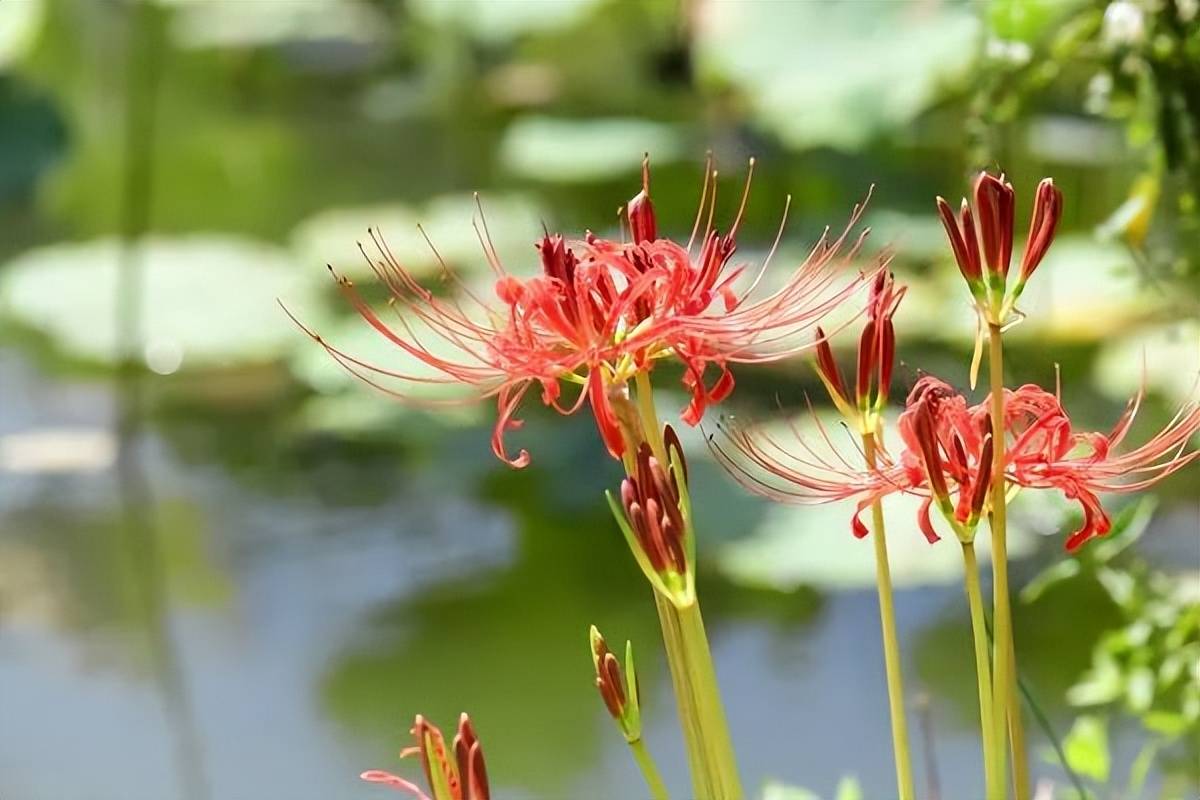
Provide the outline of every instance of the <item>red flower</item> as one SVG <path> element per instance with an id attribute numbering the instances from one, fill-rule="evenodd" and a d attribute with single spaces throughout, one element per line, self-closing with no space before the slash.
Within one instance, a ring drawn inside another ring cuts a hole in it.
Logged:
<path id="1" fill-rule="evenodd" d="M 416 784 L 385 771 L 373 770 L 362 773 L 360 777 L 366 781 L 385 784 L 406 792 L 419 800 L 488 800 L 490 795 L 481 747 L 468 717 L 465 713 L 460 716 L 457 733 L 453 741 L 454 761 L 449 758 L 443 733 L 419 714 L 415 719 L 411 733 L 418 743 L 400 752 L 402 758 L 415 755 L 420 758 L 432 796 L 426 794 Z"/>
<path id="2" fill-rule="evenodd" d="M 1125 439 L 1140 406 L 1141 394 L 1130 400 L 1125 411 L 1109 433 L 1075 433 L 1057 398 L 1039 387 L 1027 385 L 1005 393 L 1005 424 L 1012 441 L 1006 460 L 1006 475 L 1011 482 L 1023 487 L 1059 489 L 1068 498 L 1079 502 L 1084 516 L 1083 525 L 1067 538 L 1067 550 L 1075 550 L 1092 537 L 1105 535 L 1112 523 L 1096 496 L 1101 493 L 1127 493 L 1141 491 L 1199 458 L 1200 450 L 1188 450 L 1189 442 L 1200 429 L 1200 403 L 1193 402 L 1182 407 L 1164 428 L 1141 446 L 1120 454 L 1115 452 Z"/>
<path id="3" fill-rule="evenodd" d="M 757 494 L 792 503 L 822 503 L 850 499 L 858 503 L 851 526 L 858 537 L 867 534 L 857 515 L 876 499 L 898 491 L 925 497 L 917 521 L 930 542 L 938 539 L 928 513 L 935 502 L 959 537 L 971 538 L 989 500 L 992 457 L 990 398 L 970 407 L 963 396 L 935 377 L 925 376 L 914 387 L 897 424 L 905 446 L 898 458 L 881 451 L 878 470 L 858 468 L 841 456 L 824 428 L 819 428 L 823 445 L 816 446 L 793 428 L 794 438 L 785 445 L 764 430 L 725 426 L 731 448 L 712 443 L 720 460 L 741 484 Z M 1080 503 L 1085 520 L 1067 539 L 1066 548 L 1073 551 L 1089 539 L 1109 532 L 1111 523 L 1097 496 L 1103 493 L 1130 493 L 1146 488 L 1200 458 L 1200 450 L 1188 450 L 1190 439 L 1200 431 L 1200 403 L 1186 404 L 1163 429 L 1143 445 L 1124 453 L 1115 452 L 1126 438 L 1142 396 L 1133 398 L 1111 433 L 1077 432 L 1057 397 L 1035 385 L 1004 392 L 1005 478 L 1008 485 L 1034 489 L 1051 488 Z"/>
<path id="4" fill-rule="evenodd" d="M 494 271 L 496 304 L 463 290 L 468 302 L 433 294 L 393 257 L 385 242 L 372 230 L 377 256 L 367 259 L 398 305 L 416 317 L 430 332 L 419 337 L 409 325 L 384 322 L 345 277 L 336 276 L 339 286 L 365 320 L 397 348 L 436 370 L 436 377 L 421 376 L 363 362 L 304 329 L 346 368 L 372 385 L 406 400 L 405 383 L 461 384 L 473 388 L 478 399 L 495 397 L 499 411 L 492 442 L 496 455 L 518 468 L 530 460 L 526 450 L 511 459 L 504 448 L 503 433 L 520 425 L 515 411 L 531 386 L 540 385 L 542 402 L 567 415 L 589 403 L 609 453 L 620 458 L 626 446 L 609 394 L 624 391 L 629 380 L 661 359 L 676 358 L 685 366 L 684 383 L 692 398 L 681 419 L 697 425 L 708 405 L 722 401 L 735 385 L 728 364 L 775 361 L 812 345 L 796 339 L 857 290 L 868 277 L 858 272 L 842 280 L 842 269 L 856 256 L 863 237 L 846 241 L 863 208 L 856 205 L 846 230 L 834 240 L 824 235 L 779 290 L 756 299 L 759 277 L 741 283 L 744 265 L 730 265 L 749 190 L 749 178 L 739 212 L 726 235 L 710 227 L 716 198 L 715 173 L 707 168 L 694 234 L 686 247 L 659 236 L 645 166 L 642 191 L 626 206 L 633 240 L 617 242 L 588 234 L 580 241 L 547 234 L 538 245 L 543 274 L 523 281 L 506 271 L 484 236 L 486 255 Z M 707 220 L 695 257 L 691 254 L 702 217 Z M 575 384 L 579 394 L 564 401 L 562 384 Z M 456 351 L 453 357 L 440 356 L 447 346 Z M 714 380 L 705 376 L 711 366 L 717 373 Z"/>
<path id="5" fill-rule="evenodd" d="M 1182 408 L 1162 430 L 1143 445 L 1121 455 L 1115 452 L 1128 432 L 1141 401 L 1141 394 L 1131 400 L 1114 429 L 1107 434 L 1075 431 L 1057 396 L 1035 385 L 1025 385 L 1015 390 L 1004 390 L 1005 473 L 1006 483 L 1024 488 L 1051 488 L 1080 503 L 1084 522 L 1065 542 L 1072 552 L 1092 537 L 1105 535 L 1112 525 L 1097 496 L 1102 493 L 1127 493 L 1143 490 L 1200 457 L 1200 451 L 1186 452 L 1190 438 L 1200 430 L 1200 405 L 1192 403 Z M 933 377 L 919 382 L 899 423 L 907 448 L 903 458 L 906 464 L 920 463 L 927 475 L 923 490 L 938 502 L 957 492 L 952 508 L 945 508 L 947 519 L 971 533 L 982 511 L 991 469 L 990 398 L 969 408 L 962 397 Z"/>
<path id="6" fill-rule="evenodd" d="M 996 176 L 981 171 L 974 184 L 974 214 L 966 198 L 962 200 L 958 217 L 943 198 L 937 197 L 937 206 L 956 260 L 977 304 L 988 320 L 996 324 L 1004 323 L 1030 277 L 1043 259 L 1053 239 L 1062 211 L 1063 196 L 1049 177 L 1040 181 L 1035 194 L 1034 209 L 1017 279 L 1011 293 L 1006 294 L 1014 237 L 1014 190 L 1004 175 Z"/>

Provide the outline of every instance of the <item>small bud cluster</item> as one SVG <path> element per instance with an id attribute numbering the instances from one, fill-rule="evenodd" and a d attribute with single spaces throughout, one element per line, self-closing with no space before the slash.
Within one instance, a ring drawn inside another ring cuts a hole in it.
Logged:
<path id="1" fill-rule="evenodd" d="M 649 443 L 643 441 L 638 446 L 627 477 L 621 482 L 619 503 L 609 492 L 609 501 L 616 519 L 644 573 L 658 591 L 679 605 L 688 605 L 694 598 L 693 552 L 694 548 L 686 483 L 687 473 L 681 445 L 674 430 L 668 424 L 663 430 L 662 461 Z"/>
<path id="2" fill-rule="evenodd" d="M 1004 325 L 1028 280 L 1040 264 L 1049 248 L 1062 214 L 1062 194 L 1050 178 L 1043 179 L 1037 187 L 1029 231 L 1016 282 L 1008 292 L 1008 278 L 1012 256 L 1014 231 L 1014 190 L 1003 174 L 997 177 L 983 171 L 976 179 L 973 190 L 974 209 L 964 197 L 957 216 L 945 199 L 937 197 L 937 206 L 958 266 L 978 307 L 991 324 Z"/>
<path id="3" fill-rule="evenodd" d="M 604 638 L 594 625 L 590 629 L 590 642 L 595 674 L 595 683 L 607 709 L 630 744 L 640 740 L 642 733 L 640 713 L 640 693 L 635 670 L 631 642 L 626 643 L 624 676 L 618 658 L 609 649 Z"/>
<path id="4" fill-rule="evenodd" d="M 421 800 L 489 800 L 490 793 L 481 745 L 467 714 L 460 715 L 457 731 L 452 743 L 454 757 L 451 761 L 441 729 L 418 714 L 410 732 L 416 741 L 415 745 L 402 751 L 401 757 L 416 756 L 420 759 L 431 795 L 427 795 L 410 781 L 385 771 L 375 770 L 362 773 L 361 778 L 366 781 L 385 784 L 406 792 Z"/>
<path id="5" fill-rule="evenodd" d="M 886 404 L 891 384 L 895 355 L 895 334 L 892 319 L 906 290 L 904 286 L 897 287 L 891 273 L 885 269 L 879 272 L 872 285 L 867 307 L 867 319 L 859 338 L 855 393 L 852 401 L 845 381 L 835 359 L 827 336 L 821 328 L 816 328 L 817 372 L 839 412 L 864 433 L 874 432 L 878 424 L 878 415 Z"/>

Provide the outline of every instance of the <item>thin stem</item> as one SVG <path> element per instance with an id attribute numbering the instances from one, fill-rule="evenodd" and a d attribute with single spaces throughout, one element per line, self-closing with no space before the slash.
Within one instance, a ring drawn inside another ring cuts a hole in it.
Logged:
<path id="1" fill-rule="evenodd" d="M 873 526 L 872 535 L 874 548 L 882 640 L 883 644 L 898 795 L 901 800 L 913 800 L 915 794 L 908 739 L 900 651 L 896 627 L 892 587 L 884 521 L 881 502 L 877 500 L 872 504 Z M 868 467 L 873 470 L 876 464 L 876 444 L 874 433 L 865 433 L 862 438 Z"/>
<path id="2" fill-rule="evenodd" d="M 1024 737 L 1021 728 L 1019 703 L 1015 701 L 1015 663 L 1009 590 L 1006 532 L 1006 487 L 1004 475 L 1005 451 L 1003 385 L 1003 350 L 1000 325 L 989 323 L 989 360 L 993 440 L 992 507 L 991 522 L 994 581 L 993 588 L 993 614 L 995 622 L 995 639 L 993 676 L 994 748 L 997 755 L 998 779 L 1002 780 L 1006 774 L 1007 749 L 1005 745 L 1011 728 L 1015 732 L 1012 743 L 1023 747 Z M 1029 796 L 1028 772 L 1023 756 L 1014 757 L 1014 765 L 1021 764 L 1014 776 L 1018 800 L 1026 800 Z"/>
<path id="3" fill-rule="evenodd" d="M 655 590 L 654 594 L 686 746 L 696 800 L 742 800 L 743 796 L 734 753 L 698 599 L 681 607 Z M 637 405 L 645 437 L 661 464 L 668 462 L 648 374 L 640 371 L 636 378 Z M 695 564 L 689 564 L 687 569 L 694 570 Z"/>
<path id="4" fill-rule="evenodd" d="M 629 743 L 632 752 L 643 774 L 645 780 L 650 791 L 652 800 L 669 800 L 669 796 L 656 765 L 645 746 L 641 738 Z"/>
<path id="5" fill-rule="evenodd" d="M 657 591 L 653 591 L 660 624 L 689 766 L 694 795 L 698 798 L 714 797 L 716 790 L 706 765 L 707 759 L 694 682 L 686 666 L 685 649 L 675 607 L 672 602 Z"/>
<path id="6" fill-rule="evenodd" d="M 965 585 L 971 619 L 980 709 L 981 734 L 985 779 L 986 795 L 989 799 L 1002 795 L 1003 787 L 997 785 L 994 738 L 994 722 L 992 708 L 992 688 L 987 623 L 983 605 L 976 554 L 973 542 L 962 542 Z"/>
<path id="7" fill-rule="evenodd" d="M 1015 653 L 1012 635 L 1012 627 L 1006 644 L 1006 648 L 1009 665 L 1010 686 L 1008 691 L 1009 703 L 1009 736 L 1013 762 L 1013 777 L 1016 800 L 1031 800 L 1031 782 L 1023 723 L 1021 717 L 1021 711 L 1019 686 L 1016 685 L 1019 680 L 1015 662 Z"/>

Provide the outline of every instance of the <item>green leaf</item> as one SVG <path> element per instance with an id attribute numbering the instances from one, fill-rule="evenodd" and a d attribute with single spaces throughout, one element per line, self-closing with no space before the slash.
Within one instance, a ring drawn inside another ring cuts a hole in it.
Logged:
<path id="1" fill-rule="evenodd" d="M 178 7 L 172 22 L 173 40 L 183 48 L 252 48 L 303 42 L 337 43 L 341 45 L 381 45 L 386 34 L 387 19 L 370 4 L 354 0 L 306 0 L 302 2 L 273 2 L 241 3 L 236 6 L 210 0 L 157 0 L 165 4 Z"/>
<path id="2" fill-rule="evenodd" d="M 1123 676 L 1117 663 L 1111 656 L 1101 653 L 1095 660 L 1091 668 L 1082 679 L 1068 690 L 1067 699 L 1072 705 L 1083 706 L 1100 705 L 1111 702 L 1121 696 L 1123 685 Z"/>
<path id="3" fill-rule="evenodd" d="M 943 83 L 965 75 L 974 57 L 973 49 L 962 44 L 977 39 L 978 18 L 965 7 L 944 3 L 914 8 L 902 3 L 844 3 L 827 1 L 786 3 L 709 3 L 701 6 L 695 50 L 700 72 L 715 83 L 732 83 L 748 100 L 755 118 L 793 147 L 831 146 L 853 150 L 877 135 L 912 121 L 936 99 Z"/>
<path id="4" fill-rule="evenodd" d="M 412 0 L 410 6 L 414 15 L 432 24 L 460 29 L 477 39 L 487 42 L 500 43 L 524 34 L 546 32 L 566 27 L 582 21 L 594 6 L 598 5 L 598 0 L 556 0 L 552 2 L 537 0 L 510 0 L 500 3 L 489 0 Z"/>
<path id="5" fill-rule="evenodd" d="M 152 370 L 167 373 L 182 369 L 228 367 L 276 360 L 303 337 L 277 305 L 277 298 L 303 306 L 313 302 L 312 283 L 305 281 L 285 251 L 264 243 L 233 236 L 199 235 L 175 238 L 151 237 L 137 245 L 135 267 L 140 275 L 141 357 Z M 28 251 L 10 262 L 0 278 L 0 298 L 5 316 L 46 336 L 58 352 L 73 359 L 110 366 L 120 361 L 122 321 L 117 319 L 119 276 L 124 247 L 114 238 L 78 243 L 59 244 Z"/>
<path id="6" fill-rule="evenodd" d="M 1074 558 L 1066 558 L 1054 564 L 1034 577 L 1020 592 L 1020 600 L 1024 603 L 1034 603 L 1048 590 L 1055 586 L 1079 575 L 1081 571 L 1080 562 Z"/>
<path id="7" fill-rule="evenodd" d="M 1126 679 L 1126 701 L 1132 711 L 1136 713 L 1142 713 L 1147 711 L 1153 702 L 1155 691 L 1155 678 L 1153 670 L 1143 665 L 1131 671 Z"/>
<path id="8" fill-rule="evenodd" d="M 1072 728 L 1063 741 L 1064 750 L 1071 768 L 1078 773 L 1102 783 L 1107 781 L 1110 770 L 1110 759 L 1106 724 L 1100 718 L 1092 716 L 1082 716 L 1077 718 Z"/>
<path id="9" fill-rule="evenodd" d="M 1058 237 L 1023 294 L 1018 305 L 1027 315 L 1026 321 L 1012 329 L 1010 336 L 1022 342 L 1039 342 L 1048 337 L 1059 341 L 1108 342 L 1120 338 L 1116 336 L 1140 322 L 1161 302 L 1152 296 L 1144 284 L 1127 249 L 1115 243 L 1101 243 L 1084 235 Z"/>
<path id="10" fill-rule="evenodd" d="M 18 2 L 8 2 L 0 3 L 0 69 L 7 69 L 27 52 L 35 41 L 41 29 L 45 15 L 45 5 L 43 0 L 22 0 Z"/>
<path id="11" fill-rule="evenodd" d="M 532 274 L 538 266 L 533 244 L 540 238 L 546 218 L 541 209 L 525 195 L 482 193 L 477 204 L 474 194 L 439 195 L 422 209 L 397 204 L 327 209 L 301 222 L 292 233 L 291 242 L 299 261 L 314 270 L 326 263 L 355 280 L 375 281 L 377 277 L 358 246 L 360 242 L 373 260 L 380 257 L 368 231 L 375 230 L 395 260 L 418 279 L 437 279 L 443 274 L 439 258 L 459 275 L 482 275 L 490 270 L 482 238 L 485 223 L 492 244 L 505 267 L 517 275 Z"/>
<path id="12" fill-rule="evenodd" d="M 500 147 L 500 159 L 503 166 L 514 175 L 541 181 L 566 183 L 594 181 L 638 170 L 645 153 L 650 153 L 656 164 L 678 159 L 683 151 L 681 134 L 677 128 L 666 124 L 633 118 L 609 118 L 578 120 L 533 116 L 517 119 L 506 131 Z"/>
<path id="13" fill-rule="evenodd" d="M 1182 405 L 1194 397 L 1195 377 L 1200 371 L 1200 324 L 1193 320 L 1181 320 L 1172 323 L 1139 329 L 1122 336 L 1107 337 L 1093 367 L 1094 384 L 1107 395 L 1120 400 L 1133 396 L 1144 382 L 1148 391 L 1159 394 L 1172 404 Z"/>

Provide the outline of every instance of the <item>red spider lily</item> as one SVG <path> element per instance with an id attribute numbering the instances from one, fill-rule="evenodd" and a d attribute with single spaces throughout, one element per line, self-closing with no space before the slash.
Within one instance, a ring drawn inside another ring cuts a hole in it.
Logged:
<path id="1" fill-rule="evenodd" d="M 1016 282 L 1010 295 L 1006 298 L 1006 284 L 1011 262 L 1014 234 L 1014 190 L 1004 175 L 996 176 L 982 171 L 974 183 L 974 213 L 966 198 L 962 200 L 958 217 L 943 198 L 937 197 L 937 206 L 959 268 L 980 308 L 991 322 L 1002 325 L 1030 277 L 1042 261 L 1053 239 L 1062 211 L 1062 195 L 1050 178 L 1043 179 L 1037 187 L 1029 231 Z"/>
<path id="2" fill-rule="evenodd" d="M 857 205 L 844 232 L 834 239 L 824 234 L 780 289 L 760 297 L 756 291 L 762 271 L 745 286 L 738 282 L 746 267 L 731 262 L 749 191 L 749 177 L 738 214 L 725 235 L 711 227 L 716 198 L 715 174 L 708 165 L 698 215 L 687 247 L 659 237 L 649 190 L 649 169 L 644 165 L 642 190 L 626 207 L 633 240 L 617 242 L 587 233 L 581 241 L 547 234 L 538 245 L 543 274 L 524 281 L 515 277 L 502 266 L 483 225 L 480 239 L 495 276 L 495 303 L 474 295 L 444 266 L 446 276 L 466 298 L 436 296 L 394 258 L 385 241 L 371 230 L 377 257 L 363 254 L 392 296 L 390 303 L 410 313 L 429 331 L 419 335 L 408 322 L 385 322 L 346 277 L 336 276 L 339 287 L 364 319 L 403 354 L 433 368 L 432 376 L 370 364 L 331 345 L 310 329 L 303 328 L 345 368 L 368 383 L 402 399 L 417 402 L 403 387 L 414 383 L 464 385 L 474 390 L 475 399 L 495 398 L 499 409 L 491 445 L 496 455 L 517 468 L 529 463 L 527 450 L 510 459 L 504 445 L 504 432 L 519 427 L 517 408 L 531 386 L 540 385 L 542 402 L 567 415 L 589 404 L 609 452 L 619 459 L 627 447 L 609 397 L 660 359 L 677 358 L 685 366 L 684 383 L 692 398 L 680 417 L 689 424 L 698 424 L 708 405 L 721 402 L 735 385 L 729 364 L 775 361 L 811 346 L 795 339 L 857 290 L 868 276 L 856 272 L 841 280 L 845 266 L 856 257 L 866 232 L 850 242 L 849 235 L 864 209 Z M 579 387 L 574 399 L 562 399 L 563 383 Z M 710 367 L 716 370 L 715 380 L 705 376 Z M 701 218 L 708 219 L 697 241 Z M 451 358 L 437 353 L 453 349 Z"/>
<path id="3" fill-rule="evenodd" d="M 468 716 L 465 712 L 460 717 L 458 729 L 453 741 L 454 761 L 450 760 L 443 735 L 439 728 L 417 714 L 411 732 L 418 744 L 400 752 L 402 758 L 415 755 L 420 758 L 432 796 L 427 794 L 414 783 L 385 771 L 373 770 L 362 773 L 360 777 L 366 781 L 385 784 L 411 795 L 419 800 L 489 800 L 490 794 L 481 746 Z"/>
<path id="4" fill-rule="evenodd" d="M 1163 429 L 1142 445 L 1124 453 L 1116 453 L 1130 429 L 1142 399 L 1141 392 L 1131 400 L 1116 424 L 1109 433 L 1074 433 L 1057 397 L 1034 385 L 1027 385 L 1005 393 L 1005 425 L 1013 441 L 1006 459 L 1006 477 L 1012 482 L 1022 487 L 1059 489 L 1069 499 L 1079 501 L 1084 517 L 1081 527 L 1067 538 L 1067 550 L 1075 550 L 1091 538 L 1104 535 L 1110 530 L 1111 522 L 1096 496 L 1101 493 L 1129 493 L 1142 490 L 1200 458 L 1200 450 L 1188 450 L 1189 442 L 1200 429 L 1200 403 L 1194 401 L 1182 407 Z"/>
<path id="5" fill-rule="evenodd" d="M 1097 496 L 1101 493 L 1127 493 L 1143 490 L 1200 457 L 1200 451 L 1186 452 L 1190 438 L 1200 430 L 1200 403 L 1186 404 L 1160 432 L 1143 445 L 1121 455 L 1115 452 L 1129 431 L 1142 399 L 1140 394 L 1131 400 L 1114 429 L 1108 433 L 1076 432 L 1058 397 L 1033 384 L 1004 392 L 1005 460 L 1005 483 L 1024 488 L 1054 488 L 1081 505 L 1084 523 L 1065 542 L 1071 552 L 1093 537 L 1105 535 L 1112 525 Z M 957 533 L 971 535 L 985 505 L 992 461 L 990 399 L 969 408 L 963 398 L 936 378 L 924 378 L 915 389 L 899 424 L 907 449 L 903 459 L 906 464 L 921 464 L 926 479 L 922 489 L 938 502 Z M 922 524 L 928 536 L 932 532 L 927 517 Z M 947 502 L 956 492 L 957 502 Z"/>
<path id="6" fill-rule="evenodd" d="M 898 491 L 925 497 L 918 518 L 922 531 L 931 542 L 939 539 L 928 516 L 934 502 L 959 536 L 969 540 L 990 499 L 991 453 L 990 398 L 970 407 L 963 396 L 939 379 L 926 375 L 913 389 L 897 424 L 905 447 L 897 458 L 883 451 L 876 471 L 857 467 L 841 456 L 825 429 L 818 424 L 823 446 L 816 446 L 792 426 L 793 437 L 785 444 L 764 429 L 724 426 L 730 448 L 713 441 L 713 448 L 721 462 L 741 484 L 757 494 L 790 503 L 822 503 L 848 499 L 858 503 L 851 525 L 857 537 L 868 532 L 857 516 L 876 499 Z M 1098 494 L 1135 492 L 1146 488 L 1200 458 L 1200 450 L 1188 450 L 1189 440 L 1200 431 L 1200 402 L 1187 403 L 1162 430 L 1141 446 L 1122 454 L 1116 452 L 1129 431 L 1141 401 L 1140 394 L 1132 400 L 1110 433 L 1076 432 L 1057 397 L 1034 384 L 1004 392 L 1005 484 L 1025 488 L 1053 488 L 1081 504 L 1084 522 L 1065 542 L 1072 552 L 1089 539 L 1109 532 L 1111 522 L 1099 501 Z"/>
<path id="7" fill-rule="evenodd" d="M 866 431 L 873 431 L 877 426 L 877 416 L 886 403 L 890 388 L 895 356 L 895 334 L 892 319 L 906 291 L 906 287 L 896 286 L 893 275 L 885 269 L 878 272 L 871 288 L 867 306 L 867 320 L 859 339 L 855 392 L 855 402 L 851 403 L 846 386 L 825 333 L 819 326 L 816 330 L 817 372 L 835 405 L 846 419 Z"/>

